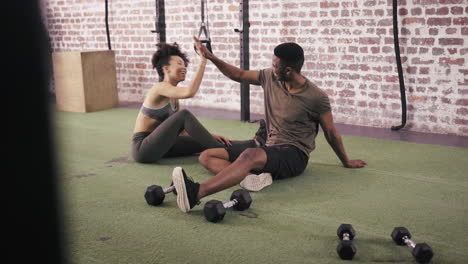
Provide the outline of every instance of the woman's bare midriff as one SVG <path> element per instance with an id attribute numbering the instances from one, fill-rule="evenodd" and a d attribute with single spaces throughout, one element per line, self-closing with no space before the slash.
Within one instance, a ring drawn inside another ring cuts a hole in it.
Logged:
<path id="1" fill-rule="evenodd" d="M 144 132 L 151 132 L 161 123 L 158 121 L 153 119 L 146 116 L 140 112 L 139 113 L 137 117 L 135 126 L 134 131 L 133 133 Z"/>

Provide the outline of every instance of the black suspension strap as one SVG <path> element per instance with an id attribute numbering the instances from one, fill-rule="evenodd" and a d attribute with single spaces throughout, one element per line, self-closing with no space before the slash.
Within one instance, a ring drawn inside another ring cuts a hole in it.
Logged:
<path id="1" fill-rule="evenodd" d="M 403 71 L 401 63 L 400 51 L 399 47 L 398 26 L 398 7 L 397 0 L 393 0 L 393 23 L 394 43 L 394 47 L 397 65 L 398 70 L 398 74 L 400 89 L 401 98 L 402 114 L 402 124 L 398 126 L 392 126 L 390 130 L 399 130 L 405 126 L 406 124 L 407 113 L 406 96 L 404 80 Z"/>
<path id="2" fill-rule="evenodd" d="M 165 12 L 165 4 L 164 0 L 155 0 L 156 19 L 155 20 L 155 30 L 150 31 L 153 33 L 157 33 L 159 34 L 159 38 L 158 42 L 166 42 L 166 33 Z"/>
<path id="3" fill-rule="evenodd" d="M 108 45 L 108 49 L 111 50 L 112 50 L 111 45 L 110 35 L 109 31 L 108 16 L 108 0 L 105 0 L 105 19 L 106 33 Z"/>
<path id="4" fill-rule="evenodd" d="M 207 11 L 207 5 L 206 0 L 201 0 L 201 24 L 198 35 L 198 38 L 202 44 L 206 45 L 207 49 L 212 53 L 211 42 L 211 40 L 209 32 L 208 18 L 207 17 L 207 22 L 205 25 L 205 8 Z M 202 32 L 204 33 L 204 38 L 201 38 Z"/>
<path id="5" fill-rule="evenodd" d="M 239 17 L 241 28 L 239 29 L 234 29 L 234 31 L 240 33 L 240 68 L 243 70 L 249 70 L 249 63 L 250 65 L 249 56 L 249 30 L 250 26 L 249 17 L 249 0 L 240 0 L 239 11 Z M 241 121 L 247 122 L 250 121 L 250 86 L 248 82 L 243 82 L 240 84 L 241 92 Z"/>

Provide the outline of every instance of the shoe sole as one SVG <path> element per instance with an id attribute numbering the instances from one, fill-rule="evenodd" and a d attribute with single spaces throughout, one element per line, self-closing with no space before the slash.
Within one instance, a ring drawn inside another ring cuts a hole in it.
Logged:
<path id="1" fill-rule="evenodd" d="M 186 190 L 185 182 L 183 174 L 183 169 L 180 167 L 176 167 L 173 171 L 172 178 L 177 194 L 177 203 L 179 208 L 182 212 L 186 213 L 190 210 L 190 206 Z"/>
<path id="2" fill-rule="evenodd" d="M 272 178 L 270 173 L 262 173 L 258 175 L 253 174 L 246 176 L 244 180 L 240 182 L 240 186 L 244 189 L 248 190 L 249 191 L 259 191 L 268 186 L 272 184 Z"/>

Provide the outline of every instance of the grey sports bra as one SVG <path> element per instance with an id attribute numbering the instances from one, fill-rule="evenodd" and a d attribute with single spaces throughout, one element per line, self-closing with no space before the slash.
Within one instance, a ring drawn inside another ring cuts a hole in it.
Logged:
<path id="1" fill-rule="evenodd" d="M 143 113 L 143 114 L 153 119 L 161 122 L 168 118 L 169 116 L 178 111 L 178 107 L 174 108 L 171 100 L 169 100 L 169 102 L 165 105 L 161 107 L 155 108 L 146 106 L 143 104 L 139 111 Z"/>

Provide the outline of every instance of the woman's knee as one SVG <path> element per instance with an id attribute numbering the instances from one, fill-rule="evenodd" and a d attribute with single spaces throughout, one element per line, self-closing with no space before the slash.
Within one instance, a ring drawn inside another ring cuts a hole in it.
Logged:
<path id="1" fill-rule="evenodd" d="M 134 160 L 138 163 L 146 164 L 151 163 L 157 162 L 157 161 L 161 159 L 161 157 L 149 157 L 146 155 L 142 155 L 142 154 L 137 152 L 133 152 L 132 155 L 133 160 Z"/>
<path id="2" fill-rule="evenodd" d="M 150 163 L 148 160 L 141 157 L 137 155 L 132 157 L 134 158 L 133 159 L 138 163 L 147 164 L 145 163 Z"/>
<path id="3" fill-rule="evenodd" d="M 194 118 L 194 116 L 189 110 L 185 109 L 180 109 L 182 110 L 177 111 L 177 113 L 173 114 L 179 116 L 177 117 L 190 118 Z"/>

